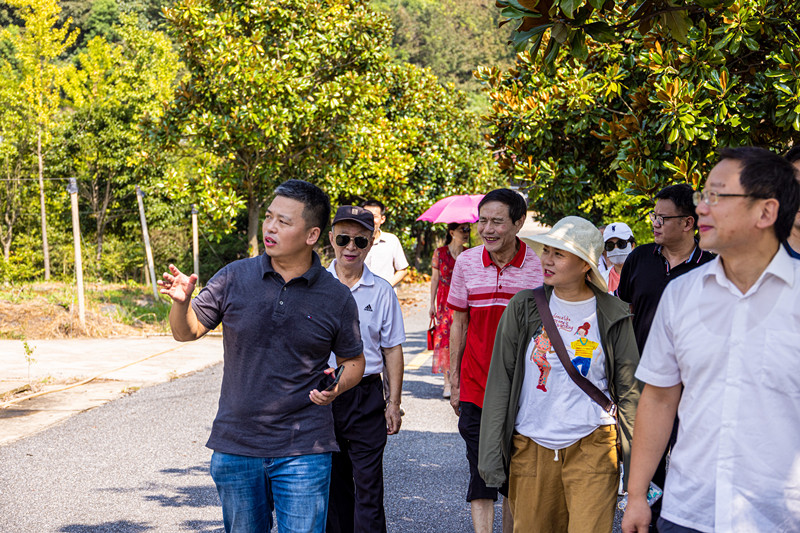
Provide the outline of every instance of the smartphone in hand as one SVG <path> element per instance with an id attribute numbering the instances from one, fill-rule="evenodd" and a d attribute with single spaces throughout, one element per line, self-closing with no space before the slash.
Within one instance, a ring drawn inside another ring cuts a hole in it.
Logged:
<path id="1" fill-rule="evenodd" d="M 325 374 L 319 384 L 318 390 L 323 391 L 332 391 L 336 386 L 339 382 L 344 370 L 344 366 L 340 364 L 332 374 Z"/>

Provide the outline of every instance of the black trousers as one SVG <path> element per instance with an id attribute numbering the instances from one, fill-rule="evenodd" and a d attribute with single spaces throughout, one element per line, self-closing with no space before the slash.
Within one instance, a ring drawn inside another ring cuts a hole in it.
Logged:
<path id="1" fill-rule="evenodd" d="M 386 533 L 386 522 L 383 501 L 384 496 L 383 473 L 383 453 L 387 440 L 383 386 L 379 375 L 365 377 L 358 385 L 339 396 L 332 404 L 336 436 L 340 451 L 332 455 L 331 481 L 326 531 L 330 533 Z"/>

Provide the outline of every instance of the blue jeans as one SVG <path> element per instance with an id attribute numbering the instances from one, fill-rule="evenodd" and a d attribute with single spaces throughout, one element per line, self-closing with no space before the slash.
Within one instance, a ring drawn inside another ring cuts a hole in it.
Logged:
<path id="1" fill-rule="evenodd" d="M 215 483 L 222 503 L 224 528 L 227 533 L 265 533 L 272 529 L 272 511 L 275 510 L 279 532 L 292 532 L 325 533 L 331 465 L 331 453 L 272 458 L 256 458 L 227 454 L 214 451 L 211 462 L 211 476 Z"/>

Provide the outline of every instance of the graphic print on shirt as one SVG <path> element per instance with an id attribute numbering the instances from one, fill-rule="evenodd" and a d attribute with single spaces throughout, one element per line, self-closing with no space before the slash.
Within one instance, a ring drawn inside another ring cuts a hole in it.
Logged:
<path id="1" fill-rule="evenodd" d="M 592 361 L 593 352 L 600 344 L 590 340 L 587 337 L 590 327 L 590 323 L 586 322 L 577 328 L 575 332 L 578 338 L 569 345 L 574 351 L 575 356 L 572 359 L 573 366 L 586 378 Z"/>
<path id="2" fill-rule="evenodd" d="M 583 376 L 587 377 L 595 353 L 601 345 L 597 342 L 589 339 L 588 335 L 592 325 L 587 321 L 583 321 L 576 327 L 571 317 L 567 315 L 555 314 L 554 320 L 561 335 L 566 344 L 567 351 L 573 365 Z M 550 354 L 557 356 L 547 331 L 542 327 L 539 334 L 534 336 L 532 349 L 530 353 L 530 359 L 538 368 L 540 372 L 536 389 L 547 392 L 547 383 L 552 367 L 547 357 Z M 574 339 L 570 343 L 569 338 Z"/>
<path id="3" fill-rule="evenodd" d="M 536 364 L 540 371 L 540 374 L 536 388 L 547 393 L 546 384 L 551 369 L 551 365 L 547 359 L 547 353 L 552 351 L 552 345 L 545 329 L 542 326 L 541 334 L 535 338 L 535 343 L 531 355 L 531 361 Z"/>

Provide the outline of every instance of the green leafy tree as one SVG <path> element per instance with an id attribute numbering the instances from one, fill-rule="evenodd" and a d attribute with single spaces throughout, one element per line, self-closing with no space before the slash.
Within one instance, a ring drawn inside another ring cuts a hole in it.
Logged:
<path id="1" fill-rule="evenodd" d="M 9 260 L 12 243 L 23 216 L 30 193 L 29 168 L 32 168 L 32 157 L 33 153 L 31 141 L 33 137 L 30 126 L 25 119 L 24 109 L 25 105 L 19 83 L 19 78 L 9 62 L 5 62 L 0 67 L 0 162 L 2 186 L 0 186 L 0 242 L 3 248 L 3 259 L 6 264 Z"/>
<path id="2" fill-rule="evenodd" d="M 110 41 L 115 41 L 119 37 L 115 31 L 115 27 L 120 21 L 120 15 L 118 6 L 116 0 L 95 0 L 92 5 L 87 18 L 85 27 L 83 27 L 81 36 L 85 44 L 95 37 L 101 36 Z"/>
<path id="3" fill-rule="evenodd" d="M 3 36 L 12 43 L 15 62 L 19 72 L 21 89 L 26 101 L 26 119 L 35 126 L 39 187 L 44 275 L 45 279 L 50 279 L 50 261 L 47 237 L 47 221 L 44 180 L 44 153 L 50 141 L 54 118 L 59 110 L 65 67 L 59 63 L 59 59 L 77 38 L 77 32 L 69 30 L 70 20 L 60 27 L 56 26 L 60 10 L 56 0 L 9 0 L 9 4 L 17 8 L 21 19 L 25 21 L 25 26 L 17 31 L 4 30 Z"/>
<path id="4" fill-rule="evenodd" d="M 186 0 L 165 11 L 191 77 L 179 87 L 157 133 L 162 142 L 179 148 L 186 138 L 216 156 L 221 165 L 212 170 L 223 189 L 235 191 L 246 202 L 248 215 L 247 240 L 252 255 L 257 255 L 260 212 L 267 193 L 287 177 L 309 177 L 341 156 L 343 135 L 352 125 L 353 117 L 372 102 L 379 103 L 371 93 L 370 73 L 387 62 L 386 50 L 379 44 L 388 40 L 390 30 L 386 18 L 377 16 L 362 2 L 352 0 L 317 2 L 306 0 L 215 2 Z"/>
<path id="5" fill-rule="evenodd" d="M 519 47 L 530 46 L 511 70 L 482 69 L 478 76 L 485 84 L 492 100 L 489 140 L 505 175 L 531 188 L 534 205 L 546 223 L 577 212 L 599 220 L 606 210 L 601 199 L 615 191 L 628 191 L 629 210 L 642 214 L 657 191 L 670 183 L 685 182 L 696 187 L 715 159 L 715 152 L 723 146 L 758 145 L 780 150 L 800 139 L 800 7 L 798 0 L 768 1 L 730 1 L 656 4 L 646 1 L 634 3 L 627 10 L 617 5 L 592 8 L 590 16 L 582 17 L 594 2 L 575 2 L 571 19 L 562 11 L 567 2 L 551 3 L 547 21 L 517 34 Z M 591 38 L 597 16 L 620 37 L 608 43 L 602 32 Z M 518 9 L 509 2 L 503 12 L 510 16 Z M 561 46 L 550 45 L 563 37 Z"/>
<path id="6" fill-rule="evenodd" d="M 347 157 L 341 171 L 331 173 L 326 182 L 326 189 L 342 203 L 362 201 L 369 198 L 380 199 L 390 210 L 388 227 L 400 230 L 400 238 L 407 249 L 415 249 L 415 261 L 417 265 L 431 256 L 434 230 L 429 223 L 415 222 L 416 218 L 436 201 L 448 195 L 485 192 L 499 184 L 499 175 L 481 136 L 481 123 L 478 115 L 470 111 L 469 94 L 455 89 L 452 84 L 445 85 L 429 70 L 406 64 L 389 66 L 376 89 L 383 91 L 380 120 L 373 121 L 369 135 L 349 137 L 355 145 L 353 150 L 371 157 Z M 382 134 L 376 132 L 380 127 Z"/>
<path id="7" fill-rule="evenodd" d="M 191 75 L 176 91 L 175 100 L 160 123 L 154 125 L 154 136 L 172 148 L 206 151 L 208 166 L 186 182 L 172 184 L 170 189 L 198 194 L 205 185 L 201 203 L 213 211 L 211 199 L 220 200 L 221 210 L 233 216 L 242 204 L 246 204 L 249 253 L 257 254 L 260 211 L 268 193 L 279 183 L 290 178 L 310 180 L 325 188 L 337 203 L 352 202 L 375 196 L 392 206 L 394 227 L 408 228 L 421 211 L 442 196 L 467 191 L 496 178 L 480 137 L 477 116 L 467 110 L 467 97 L 450 85 L 444 87 L 429 70 L 393 63 L 385 45 L 392 32 L 387 18 L 373 12 L 365 2 L 350 0 L 315 2 L 309 0 L 249 1 L 229 3 L 183 2 L 167 12 Z"/>
<path id="8" fill-rule="evenodd" d="M 445 84 L 450 83 L 467 94 L 471 108 L 484 110 L 487 102 L 472 74 L 479 65 L 492 65 L 505 68 L 513 64 L 515 53 L 507 44 L 509 31 L 497 32 L 496 28 L 501 19 L 500 13 L 484 0 L 373 0 L 374 8 L 391 18 L 394 29 L 391 51 L 397 60 L 428 68 Z"/>
<path id="9" fill-rule="evenodd" d="M 62 175 L 77 178 L 81 198 L 89 205 L 95 228 L 95 260 L 100 265 L 106 228 L 115 212 L 129 213 L 123 206 L 134 202 L 134 180 L 144 179 L 153 166 L 147 147 L 147 140 L 138 124 L 146 116 L 158 115 L 171 94 L 178 74 L 179 63 L 169 41 L 164 34 L 139 28 L 135 17 L 125 16 L 123 25 L 114 30 L 120 37 L 120 43 L 109 43 L 102 37 L 96 37 L 89 41 L 87 48 L 76 56 L 77 67 L 73 70 L 66 86 L 71 105 L 71 112 L 59 144 Z"/>

